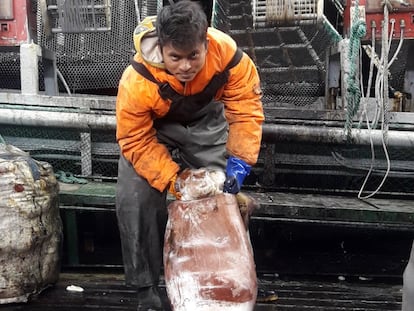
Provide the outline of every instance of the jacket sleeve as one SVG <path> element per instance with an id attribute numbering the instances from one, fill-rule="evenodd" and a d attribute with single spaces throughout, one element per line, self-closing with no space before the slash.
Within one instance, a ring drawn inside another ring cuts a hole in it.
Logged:
<path id="1" fill-rule="evenodd" d="M 229 135 L 227 143 L 227 151 L 229 154 L 239 158 L 251 165 L 256 164 L 260 148 L 262 133 L 262 124 L 264 120 L 264 114 L 261 100 L 262 94 L 260 86 L 260 79 L 257 71 L 255 65 L 248 55 L 244 53 L 243 57 L 237 65 L 231 69 L 229 79 L 224 88 L 221 100 L 225 103 L 225 110 L 226 118 L 229 124 Z"/>
<path id="2" fill-rule="evenodd" d="M 156 131 L 153 127 L 153 117 L 154 113 L 153 109 L 156 100 L 153 95 L 158 93 L 155 89 L 147 84 L 151 83 L 138 75 L 130 66 L 124 73 L 119 84 L 118 93 L 116 103 L 116 115 L 117 127 L 116 134 L 121 153 L 134 167 L 137 173 L 148 181 L 150 185 L 160 191 L 164 191 L 172 177 L 178 172 L 179 168 L 178 164 L 173 161 L 168 150 L 164 145 L 159 143 L 156 136 Z"/>

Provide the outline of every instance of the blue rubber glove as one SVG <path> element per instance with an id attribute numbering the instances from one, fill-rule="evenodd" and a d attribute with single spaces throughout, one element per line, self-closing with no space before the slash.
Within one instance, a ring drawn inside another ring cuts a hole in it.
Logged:
<path id="1" fill-rule="evenodd" d="M 223 192 L 229 193 L 236 194 L 240 191 L 242 185 L 245 178 L 250 172 L 251 166 L 242 160 L 236 157 L 230 156 L 227 161 L 226 174 L 226 179 L 223 188 Z"/>

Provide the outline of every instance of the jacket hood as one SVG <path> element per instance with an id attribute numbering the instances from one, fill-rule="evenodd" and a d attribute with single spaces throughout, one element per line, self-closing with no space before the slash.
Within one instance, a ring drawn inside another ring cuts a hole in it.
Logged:
<path id="1" fill-rule="evenodd" d="M 135 29 L 133 36 L 134 46 L 137 53 L 144 61 L 155 67 L 164 68 L 161 51 L 158 44 L 158 39 L 155 27 L 156 16 L 150 16 L 142 20 Z"/>

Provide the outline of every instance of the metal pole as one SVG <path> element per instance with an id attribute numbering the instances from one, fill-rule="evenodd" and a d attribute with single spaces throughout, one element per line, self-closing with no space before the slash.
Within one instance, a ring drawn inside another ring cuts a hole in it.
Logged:
<path id="1" fill-rule="evenodd" d="M 353 129 L 350 136 L 350 141 L 347 140 L 344 128 L 334 127 L 273 124 L 263 124 L 263 141 L 272 143 L 279 142 L 300 142 L 313 143 L 336 144 L 346 144 L 365 145 L 370 144 L 370 138 L 375 146 L 383 144 L 383 132 L 379 130 Z M 8 109 L 0 109 L 0 124 L 27 126 L 52 127 L 62 128 L 85 129 L 96 129 L 115 130 L 116 126 L 116 119 L 114 115 L 110 115 L 88 114 L 80 112 L 58 112 Z M 399 146 L 414 147 L 414 132 L 410 131 L 404 131 L 388 130 L 388 146 Z"/>
<path id="2" fill-rule="evenodd" d="M 114 130 L 116 126 L 116 119 L 114 115 L 109 115 L 91 114 L 79 112 L 65 112 L 43 111 L 32 110 L 12 109 L 0 109 L 0 124 L 4 124 L 20 126 L 54 127 L 61 128 L 86 129 L 97 129 Z"/>
<path id="3" fill-rule="evenodd" d="M 374 145 L 381 145 L 383 142 L 383 132 L 379 130 L 355 129 L 352 130 L 350 136 L 350 141 L 347 141 L 347 137 L 344 128 L 324 127 L 293 125 L 267 124 L 263 124 L 263 140 L 266 142 L 275 142 L 279 141 L 292 142 L 321 143 L 330 144 L 346 144 L 365 145 L 370 144 L 370 140 L 371 138 Z M 387 146 L 397 146 L 414 147 L 414 132 L 410 131 L 401 131 L 389 130 Z"/>

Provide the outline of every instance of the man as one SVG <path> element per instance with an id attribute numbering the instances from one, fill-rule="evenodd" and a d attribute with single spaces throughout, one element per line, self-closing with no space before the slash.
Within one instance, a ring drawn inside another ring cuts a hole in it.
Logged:
<path id="1" fill-rule="evenodd" d="M 179 189 L 175 189 L 175 179 L 182 168 L 205 168 L 226 170 L 225 192 L 238 193 L 244 180 L 257 160 L 261 141 L 261 125 L 264 121 L 259 77 L 254 64 L 248 55 L 238 50 L 235 42 L 228 35 L 209 27 L 206 16 L 199 3 L 183 0 L 162 8 L 156 19 L 145 19 L 137 28 L 134 35 L 134 43 L 137 52 L 131 65 L 125 71 L 120 81 L 116 107 L 117 125 L 117 139 L 121 152 L 119 163 L 116 206 L 121 240 L 126 281 L 128 285 L 138 287 L 139 310 L 162 310 L 162 305 L 158 292 L 158 285 L 162 259 L 163 236 L 166 222 L 166 196 L 167 190 L 179 198 Z"/>

